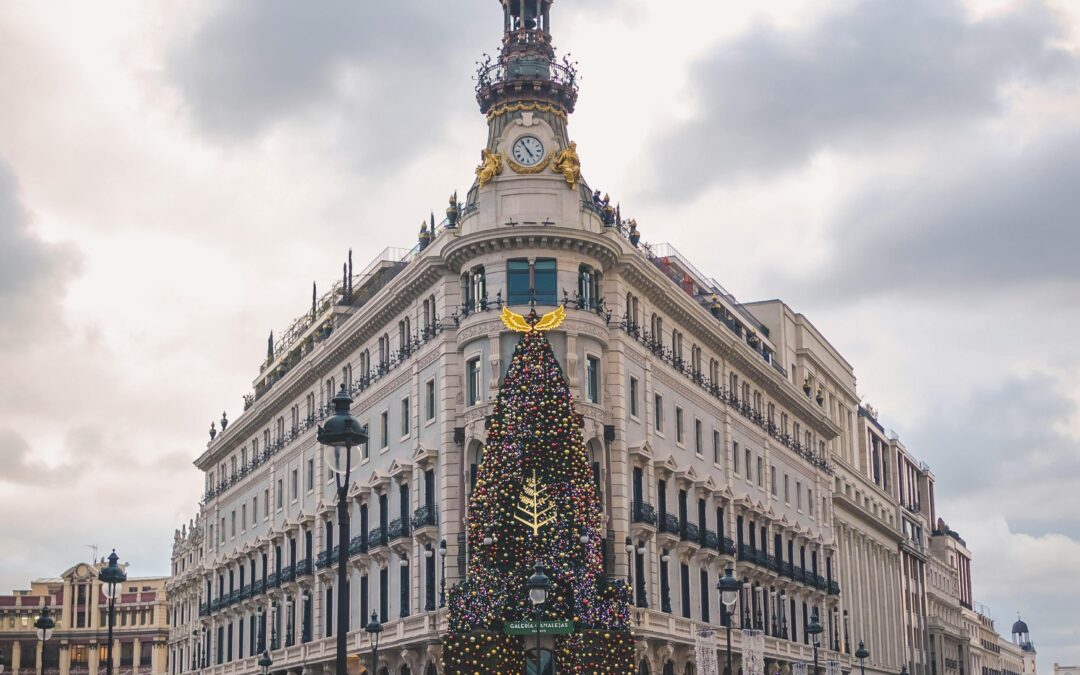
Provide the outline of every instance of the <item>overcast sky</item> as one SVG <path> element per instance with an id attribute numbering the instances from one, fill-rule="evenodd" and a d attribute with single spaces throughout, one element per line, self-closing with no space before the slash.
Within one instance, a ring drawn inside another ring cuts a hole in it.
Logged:
<path id="1" fill-rule="evenodd" d="M 856 367 L 860 392 L 937 476 L 938 511 L 974 552 L 975 595 L 1007 633 L 1019 609 L 1031 627 L 1044 674 L 1053 662 L 1080 662 L 1080 350 L 1075 337 L 1080 329 L 1080 4 L 1067 0 L 879 0 L 742 2 L 626 0 L 559 0 L 552 13 L 557 45 L 580 62 L 581 97 L 570 128 L 590 184 L 612 194 L 651 242 L 669 241 L 743 300 L 780 297 L 809 317 Z M 264 354 L 266 337 L 306 309 L 313 280 L 328 288 L 350 246 L 360 267 L 386 246 L 412 246 L 420 220 L 468 185 L 485 130 L 469 78 L 482 51 L 497 50 L 502 18 L 495 0 L 175 2 L 56 3 L 36 1 L 0 3 L 0 532 L 0 592 L 58 573 L 90 553 L 84 546 L 115 547 L 136 574 L 167 574 L 173 529 L 195 514 L 203 481 L 190 462 L 204 449 L 208 424 L 225 410 L 235 418 Z"/>

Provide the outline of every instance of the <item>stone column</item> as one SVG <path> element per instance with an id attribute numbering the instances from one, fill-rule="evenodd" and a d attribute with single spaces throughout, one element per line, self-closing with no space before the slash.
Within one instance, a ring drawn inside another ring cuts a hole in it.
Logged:
<path id="1" fill-rule="evenodd" d="M 68 675 L 70 671 L 70 644 L 66 643 L 61 643 L 59 657 L 59 669 L 60 675 Z"/>
<path id="2" fill-rule="evenodd" d="M 113 647 L 113 666 L 114 672 L 119 672 L 122 655 L 122 648 L 120 638 L 114 638 Z"/>
<path id="3" fill-rule="evenodd" d="M 97 675 L 100 663 L 99 646 L 95 640 L 88 645 L 88 667 L 89 675 Z"/>
<path id="4" fill-rule="evenodd" d="M 136 637 L 133 641 L 132 670 L 132 672 L 136 675 L 140 672 L 141 654 L 141 639 Z"/>
<path id="5" fill-rule="evenodd" d="M 36 675 L 42 675 L 43 669 L 43 641 L 37 639 L 36 644 Z"/>
<path id="6" fill-rule="evenodd" d="M 17 675 L 21 665 L 21 643 L 17 640 L 12 643 L 11 662 L 11 668 L 13 673 Z"/>

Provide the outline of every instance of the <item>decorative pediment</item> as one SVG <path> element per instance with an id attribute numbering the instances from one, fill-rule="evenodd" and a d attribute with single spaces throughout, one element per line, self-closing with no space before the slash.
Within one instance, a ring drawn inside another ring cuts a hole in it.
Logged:
<path id="1" fill-rule="evenodd" d="M 399 482 L 407 480 L 411 478 L 412 470 L 412 464 L 398 459 L 394 459 L 389 467 L 388 474 L 391 479 Z"/>
<path id="2" fill-rule="evenodd" d="M 366 502 L 371 491 L 371 487 L 367 485 L 362 485 L 358 482 L 353 481 L 347 494 L 348 498 L 360 502 Z"/>
<path id="3" fill-rule="evenodd" d="M 315 510 L 315 512 L 319 517 L 328 518 L 332 513 L 335 508 L 335 504 L 325 498 L 320 498 Z"/>
<path id="4" fill-rule="evenodd" d="M 698 479 L 698 474 L 691 465 L 686 467 L 678 468 L 674 473 L 675 478 L 685 485 L 687 488 L 692 486 Z"/>
<path id="5" fill-rule="evenodd" d="M 390 480 L 390 476 L 378 471 L 374 471 L 368 481 L 368 486 L 372 489 L 378 492 L 383 492 L 389 488 Z"/>
<path id="6" fill-rule="evenodd" d="M 706 495 L 714 493 L 717 489 L 717 485 L 711 474 L 703 479 L 697 479 L 694 485 L 701 490 Z"/>
<path id="7" fill-rule="evenodd" d="M 653 453 L 649 443 L 645 443 L 638 445 L 628 447 L 629 460 L 632 464 L 636 462 L 643 466 L 647 465 L 653 458 Z"/>
<path id="8" fill-rule="evenodd" d="M 412 456 L 413 463 L 422 468 L 426 468 L 429 464 L 433 465 L 438 455 L 437 450 L 425 447 L 422 445 L 416 449 Z"/>
<path id="9" fill-rule="evenodd" d="M 679 470 L 679 466 L 672 456 L 669 455 L 665 460 L 657 459 L 653 460 L 654 467 L 658 478 L 674 475 L 675 472 Z"/>

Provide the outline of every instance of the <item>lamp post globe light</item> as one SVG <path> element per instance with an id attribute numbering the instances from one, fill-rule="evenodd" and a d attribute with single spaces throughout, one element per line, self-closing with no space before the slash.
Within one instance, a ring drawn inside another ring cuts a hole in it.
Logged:
<path id="1" fill-rule="evenodd" d="M 42 609 L 41 613 L 34 624 L 38 640 L 44 642 L 51 638 L 55 626 L 55 622 L 51 615 L 51 611 L 49 606 L 45 605 Z"/>
<path id="2" fill-rule="evenodd" d="M 723 623 L 726 627 L 726 652 L 727 664 L 726 671 L 727 675 L 733 675 L 731 640 L 733 610 L 738 598 L 741 586 L 738 580 L 733 575 L 733 568 L 729 565 L 726 569 L 724 576 L 719 579 L 717 586 L 720 596 Z"/>
<path id="3" fill-rule="evenodd" d="M 107 675 L 113 675 L 113 651 L 114 643 L 113 634 L 115 618 L 115 605 L 116 597 L 120 590 L 118 586 L 126 580 L 126 574 L 118 564 L 119 559 L 114 549 L 108 557 L 109 564 L 99 572 L 99 579 L 103 585 L 103 592 L 108 599 L 107 638 L 108 642 L 107 651 L 107 664 L 106 671 Z"/>
<path id="4" fill-rule="evenodd" d="M 535 624 L 536 628 L 535 637 L 536 667 L 533 675 L 541 675 L 543 666 L 540 649 L 540 623 L 544 605 L 547 599 L 550 580 L 544 573 L 542 565 L 537 564 L 534 573 L 529 579 L 526 585 L 530 601 L 536 609 L 536 615 Z"/>
<path id="5" fill-rule="evenodd" d="M 378 660 L 378 648 L 380 635 L 383 630 L 383 626 L 380 622 L 376 611 L 372 611 L 370 620 L 364 629 L 371 637 L 372 641 L 372 673 L 377 674 L 378 670 L 377 666 Z"/>
<path id="6" fill-rule="evenodd" d="M 262 670 L 263 675 L 267 675 L 269 670 L 273 663 L 269 653 L 267 650 L 264 650 L 261 655 L 258 661 L 258 665 Z"/>
<path id="7" fill-rule="evenodd" d="M 865 665 L 864 661 L 871 655 L 865 647 L 864 642 L 860 640 L 858 648 L 854 655 L 858 659 L 862 675 L 865 675 Z"/>
<path id="8" fill-rule="evenodd" d="M 813 675 L 817 675 L 818 671 L 818 651 L 820 644 L 820 635 L 823 631 L 823 627 L 819 622 L 819 616 L 816 606 L 813 610 L 810 624 L 806 628 L 807 633 L 810 635 L 813 648 L 814 667 L 813 671 Z"/>
<path id="9" fill-rule="evenodd" d="M 337 607 L 337 630 L 335 666 L 336 675 L 347 675 L 347 663 L 346 659 L 349 603 L 347 593 L 348 522 L 349 518 L 347 496 L 352 465 L 352 451 L 367 441 L 367 431 L 350 413 L 352 399 L 343 383 L 338 393 L 334 398 L 335 414 L 317 429 L 317 442 L 324 446 L 326 463 L 335 476 L 337 491 L 338 542 Z"/>
<path id="10" fill-rule="evenodd" d="M 909 675 L 909 671 L 908 670 L 907 665 L 906 663 L 902 665 L 902 668 L 900 672 L 900 675 Z"/>

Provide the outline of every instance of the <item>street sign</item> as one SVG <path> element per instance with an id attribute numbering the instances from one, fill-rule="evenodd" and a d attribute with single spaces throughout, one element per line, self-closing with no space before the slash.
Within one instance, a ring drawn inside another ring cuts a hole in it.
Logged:
<path id="1" fill-rule="evenodd" d="M 504 633 L 510 635 L 532 635 L 538 633 L 546 635 L 571 634 L 574 632 L 573 622 L 569 620 L 550 620 L 536 621 L 524 620 L 507 622 L 504 626 Z"/>

